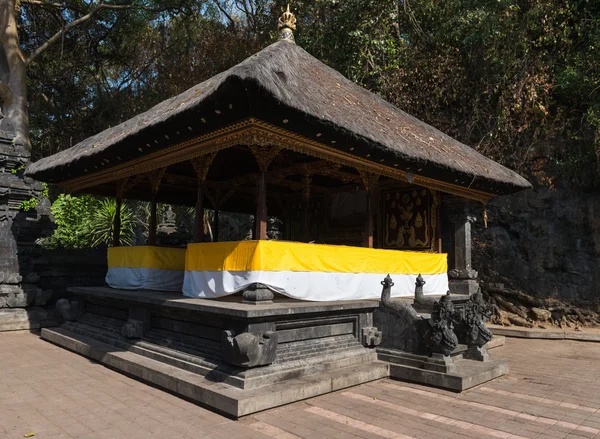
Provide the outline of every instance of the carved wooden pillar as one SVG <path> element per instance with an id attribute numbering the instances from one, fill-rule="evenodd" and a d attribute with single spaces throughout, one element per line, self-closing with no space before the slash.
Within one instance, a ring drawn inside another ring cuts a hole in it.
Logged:
<path id="1" fill-rule="evenodd" d="M 120 246 L 120 236 L 121 220 L 120 222 L 121 208 L 122 200 L 121 196 L 117 195 L 116 200 L 116 205 L 114 221 L 113 226 L 113 246 L 117 247 Z"/>
<path id="2" fill-rule="evenodd" d="M 267 239 L 267 216 L 266 193 L 266 173 L 270 164 L 275 157 L 280 152 L 281 148 L 274 146 L 250 146 L 250 149 L 254 155 L 258 163 L 260 172 L 259 181 L 259 186 L 257 204 L 257 211 L 255 219 L 255 226 L 254 239 L 265 240 Z"/>
<path id="3" fill-rule="evenodd" d="M 151 204 L 149 224 L 148 233 L 148 245 L 156 245 L 157 217 L 157 192 L 158 192 L 162 177 L 166 169 L 167 168 L 162 168 L 155 171 L 150 174 L 149 177 L 151 188 Z"/>
<path id="4" fill-rule="evenodd" d="M 214 241 L 217 242 L 219 241 L 219 217 L 221 202 L 221 196 L 219 189 L 217 189 L 216 194 L 214 207 L 215 215 Z"/>
<path id="5" fill-rule="evenodd" d="M 310 219 L 310 204 L 311 188 L 312 176 L 309 174 L 305 174 L 304 179 L 304 189 L 303 193 L 304 207 L 304 234 L 306 242 L 310 241 L 311 236 L 310 235 L 311 226 Z"/>
<path id="6" fill-rule="evenodd" d="M 255 226 L 255 237 L 260 240 L 265 240 L 267 237 L 267 217 L 266 194 L 266 170 L 262 170 L 259 179 L 259 185 L 257 206 L 257 210 Z"/>
<path id="7" fill-rule="evenodd" d="M 441 197 L 439 192 L 434 190 L 430 190 L 432 197 L 433 201 L 432 206 L 432 240 L 435 236 L 435 240 L 432 246 L 433 250 L 438 253 L 442 253 L 442 239 L 441 216 L 441 203 L 440 201 Z"/>
<path id="8" fill-rule="evenodd" d="M 125 192 L 127 187 L 128 179 L 126 178 L 117 182 L 116 195 L 116 200 L 115 215 L 113 219 L 113 246 L 117 247 L 120 246 L 121 217 L 122 198 Z"/>
<path id="9" fill-rule="evenodd" d="M 374 194 L 376 191 L 378 184 L 379 176 L 377 175 L 360 172 L 361 174 L 366 192 L 367 199 L 365 227 L 364 244 L 365 247 L 372 248 L 374 243 L 373 236 L 373 214 Z"/>
<path id="10" fill-rule="evenodd" d="M 195 225 L 194 229 L 193 242 L 202 242 L 204 233 L 204 185 L 209 168 L 216 154 L 215 153 L 195 158 L 190 161 L 196 173 L 197 179 L 197 189 L 196 210 Z"/>

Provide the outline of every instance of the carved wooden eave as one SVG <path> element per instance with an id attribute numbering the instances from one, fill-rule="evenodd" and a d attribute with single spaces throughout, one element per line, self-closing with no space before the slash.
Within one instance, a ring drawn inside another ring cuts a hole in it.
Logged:
<path id="1" fill-rule="evenodd" d="M 321 159 L 334 164 L 348 166 L 356 169 L 361 173 L 375 174 L 397 180 L 411 183 L 485 203 L 496 195 L 463 187 L 406 172 L 397 168 L 383 165 L 344 151 L 342 147 L 334 148 L 256 119 L 250 118 L 213 132 L 172 146 L 111 168 L 66 181 L 61 184 L 67 191 L 72 192 L 146 173 L 178 163 L 217 153 L 222 150 L 239 145 L 249 146 L 272 146 L 297 152 Z"/>

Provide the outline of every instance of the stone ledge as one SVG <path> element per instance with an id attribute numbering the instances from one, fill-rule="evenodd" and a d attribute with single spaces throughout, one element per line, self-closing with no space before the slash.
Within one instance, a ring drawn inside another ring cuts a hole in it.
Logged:
<path id="1" fill-rule="evenodd" d="M 235 296 L 229 296 L 216 300 L 212 299 L 190 298 L 184 296 L 180 293 L 144 290 L 123 290 L 106 287 L 69 287 L 69 292 L 89 298 L 120 300 L 131 303 L 137 303 L 147 305 L 155 305 L 164 308 L 180 309 L 198 312 L 203 312 L 231 317 L 250 318 L 260 318 L 276 316 L 286 316 L 317 313 L 327 311 L 367 310 L 371 311 L 379 306 L 379 300 L 367 300 L 320 302 L 301 301 L 284 297 L 276 297 L 271 304 L 258 306 L 241 303 L 241 297 Z"/>
<path id="2" fill-rule="evenodd" d="M 454 391 L 460 392 L 507 374 L 509 370 L 507 361 L 495 360 L 487 362 L 481 362 L 470 360 L 456 360 L 457 371 L 446 373 L 423 369 L 422 368 L 399 364 L 390 364 L 390 378 L 412 382 Z"/>
<path id="3" fill-rule="evenodd" d="M 7 331 L 30 330 L 35 330 L 47 327 L 57 326 L 58 323 L 52 318 L 45 309 L 37 307 L 27 309 L 23 308 L 6 308 L 0 309 L 0 332 Z"/>
<path id="4" fill-rule="evenodd" d="M 509 328 L 493 325 L 488 325 L 489 328 L 495 336 L 500 335 L 507 337 L 524 338 L 536 339 L 569 340 L 596 342 L 600 342 L 600 332 L 591 333 L 581 332 L 573 332 L 561 330 L 546 330 L 530 328 Z"/>
<path id="5" fill-rule="evenodd" d="M 257 389 L 243 390 L 218 382 L 211 381 L 205 377 L 105 344 L 89 338 L 72 333 L 61 328 L 42 329 L 41 335 L 43 339 L 99 362 L 124 373 L 229 416 L 237 418 L 268 409 L 357 385 L 389 376 L 389 365 L 375 360 L 365 364 L 327 371 L 286 381 Z"/>

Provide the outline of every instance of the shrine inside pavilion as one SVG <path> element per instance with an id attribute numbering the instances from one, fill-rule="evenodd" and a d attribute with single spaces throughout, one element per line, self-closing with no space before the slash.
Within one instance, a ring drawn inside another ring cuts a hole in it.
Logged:
<path id="1" fill-rule="evenodd" d="M 490 199 L 531 187 L 523 177 L 404 112 L 317 60 L 294 42 L 295 19 L 288 10 L 280 20 L 280 40 L 237 65 L 123 123 L 88 138 L 73 147 L 33 163 L 25 172 L 30 177 L 59 186 L 70 192 L 116 197 L 118 209 L 123 199 L 145 200 L 152 203 L 147 247 L 120 247 L 118 214 L 114 221 L 114 246 L 109 249 L 108 283 L 114 289 L 73 289 L 86 297 L 86 311 L 130 323 L 145 320 L 112 310 L 120 299 L 125 304 L 158 297 L 158 292 L 177 291 L 191 298 L 184 302 L 192 306 L 194 300 L 217 299 L 243 291 L 271 292 L 294 299 L 330 302 L 379 298 L 382 278 L 389 273 L 395 282 L 394 296 L 412 296 L 416 275 L 425 277 L 425 294 L 445 294 L 448 289 L 448 268 L 453 269 L 452 285 L 459 292 L 474 292 L 476 273 L 470 267 L 470 202 L 487 203 Z M 156 246 L 157 208 L 158 203 L 196 206 L 196 226 L 193 241 L 185 250 Z M 218 218 L 213 242 L 203 242 L 203 209 L 248 213 L 256 217 L 252 241 L 220 242 Z M 283 221 L 283 241 L 267 240 L 267 215 Z M 236 296 L 214 301 L 223 310 L 241 309 L 243 299 Z M 163 310 L 141 326 L 144 335 L 167 320 Z M 249 294 L 246 301 L 272 303 L 272 295 Z M 160 295 L 163 304 L 179 294 Z M 360 339 L 359 328 L 353 327 L 355 339 Z M 227 323 L 216 323 L 212 326 L 226 329 Z M 94 302 L 103 301 L 102 313 Z M 253 325 L 246 322 L 241 334 Z"/>

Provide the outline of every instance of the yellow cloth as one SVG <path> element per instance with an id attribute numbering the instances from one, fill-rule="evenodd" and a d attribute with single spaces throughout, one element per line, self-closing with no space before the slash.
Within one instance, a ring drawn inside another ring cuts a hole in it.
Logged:
<path id="1" fill-rule="evenodd" d="M 243 241 L 235 242 L 201 243 L 188 245 L 185 264 L 185 271 L 285 271 L 308 272 L 365 273 L 376 273 L 385 274 L 392 273 L 415 274 L 439 274 L 447 272 L 447 254 L 376 249 L 357 247 L 328 245 L 275 241 Z"/>
<path id="2" fill-rule="evenodd" d="M 185 267 L 185 260 L 186 248 L 174 248 L 151 246 L 121 246 L 117 247 L 108 247 L 108 268 L 116 267 L 139 268 L 157 269 L 166 270 L 178 270 L 183 271 Z"/>

